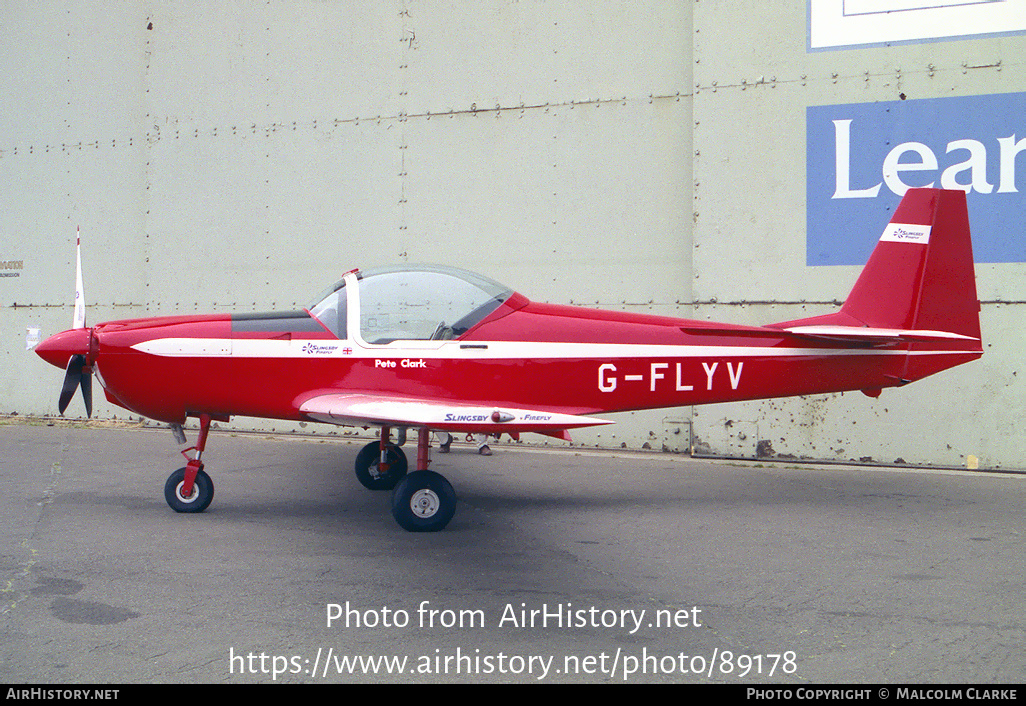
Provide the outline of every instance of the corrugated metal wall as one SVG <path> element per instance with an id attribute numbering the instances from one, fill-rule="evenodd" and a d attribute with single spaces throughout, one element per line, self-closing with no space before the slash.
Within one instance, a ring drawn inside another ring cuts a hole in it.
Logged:
<path id="1" fill-rule="evenodd" d="M 24 349 L 26 327 L 53 333 L 70 325 L 75 226 L 82 225 L 89 321 L 160 313 L 257 310 L 301 306 L 351 267 L 401 262 L 443 262 L 478 270 L 536 299 L 759 324 L 820 312 L 846 295 L 859 267 L 806 261 L 808 107 L 1023 91 L 1023 35 L 821 50 L 811 44 L 812 3 L 642 2 L 223 2 L 65 2 L 59 12 L 30 3 L 6 4 L 0 132 L 0 262 L 16 263 L 0 281 L 0 412 L 54 413 L 61 375 Z M 973 454 L 985 465 L 1022 466 L 1016 442 L 1022 437 L 1022 263 L 1008 260 L 978 266 L 987 352 L 981 361 L 874 400 L 855 394 L 620 415 L 617 427 L 575 434 L 582 443 L 749 456 L 765 455 L 962 465 Z M 874 240 L 887 219 L 884 207 L 866 227 Z M 283 429 L 285 425 L 240 419 L 236 425 Z M 98 399 L 99 416 L 122 413 Z"/>

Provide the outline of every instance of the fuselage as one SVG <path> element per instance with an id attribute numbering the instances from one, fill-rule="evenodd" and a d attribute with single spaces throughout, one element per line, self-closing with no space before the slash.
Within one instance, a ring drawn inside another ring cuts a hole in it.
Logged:
<path id="1" fill-rule="evenodd" d="M 886 346 L 848 345 L 757 330 L 673 318 L 536 303 L 514 293 L 458 338 L 446 340 L 398 340 L 370 345 L 352 324 L 343 338 L 308 311 L 276 314 L 167 317 L 109 322 L 95 326 L 95 370 L 109 401 L 143 416 L 172 423 L 203 413 L 222 419 L 237 415 L 303 421 L 302 403 L 318 395 L 340 391 L 377 393 L 588 414 L 850 390 L 880 391 L 980 356 L 958 342 L 904 343 Z M 54 337 L 37 347 L 41 357 L 62 368 L 87 339 L 79 328 Z"/>

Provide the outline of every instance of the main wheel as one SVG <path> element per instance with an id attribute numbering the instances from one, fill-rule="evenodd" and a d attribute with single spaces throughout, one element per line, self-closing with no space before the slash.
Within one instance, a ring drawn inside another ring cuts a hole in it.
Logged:
<path id="1" fill-rule="evenodd" d="M 422 470 L 411 473 L 401 480 L 395 488 L 392 500 L 392 514 L 399 525 L 408 531 L 415 532 L 432 532 L 442 530 L 452 518 L 455 512 L 457 497 L 452 485 L 441 475 L 432 471 Z"/>
<path id="2" fill-rule="evenodd" d="M 364 487 L 373 490 L 391 490 L 406 475 L 408 466 L 406 455 L 401 448 L 393 444 L 387 444 L 386 449 L 386 458 L 387 468 L 382 470 L 380 460 L 381 453 L 380 442 L 376 441 L 365 446 L 359 453 L 356 460 L 355 470 L 357 478 Z"/>
<path id="3" fill-rule="evenodd" d="M 198 470 L 193 486 L 191 495 L 185 497 L 182 493 L 186 469 L 183 467 L 173 472 L 166 481 L 164 491 L 166 501 L 171 508 L 177 512 L 184 513 L 194 513 L 203 512 L 211 503 L 214 493 L 214 485 L 209 475 L 202 470 Z"/>

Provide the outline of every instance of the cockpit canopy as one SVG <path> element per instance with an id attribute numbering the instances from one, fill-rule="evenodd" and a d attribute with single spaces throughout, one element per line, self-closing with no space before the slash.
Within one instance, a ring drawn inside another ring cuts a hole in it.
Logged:
<path id="1" fill-rule="evenodd" d="M 514 293 L 511 289 L 475 273 L 447 266 L 401 266 L 370 269 L 356 273 L 359 287 L 359 334 L 364 342 L 379 345 L 398 340 L 444 340 L 458 338 L 496 309 Z M 322 324 L 342 339 L 348 338 L 347 324 L 347 301 L 346 280 L 342 279 L 309 310 Z"/>

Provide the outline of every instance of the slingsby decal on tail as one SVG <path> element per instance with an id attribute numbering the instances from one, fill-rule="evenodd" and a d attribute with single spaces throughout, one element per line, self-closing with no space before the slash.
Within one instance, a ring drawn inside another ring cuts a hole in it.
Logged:
<path id="1" fill-rule="evenodd" d="M 58 408 L 63 413 L 79 385 L 91 414 L 91 378 L 95 373 L 109 402 L 171 425 L 184 442 L 180 426 L 190 416 L 201 420 L 197 445 L 183 451 L 189 463 L 170 475 L 165 486 L 166 501 L 178 512 L 202 512 L 211 502 L 214 488 L 201 460 L 212 420 L 226 421 L 236 415 L 381 428 L 381 436 L 357 455 L 356 475 L 368 489 L 393 490 L 392 513 L 400 525 L 413 532 L 442 530 L 455 513 L 456 495 L 446 478 L 428 469 L 431 431 L 500 434 L 540 433 L 569 440 L 569 429 L 611 423 L 591 415 L 621 411 L 856 390 L 873 395 L 981 357 L 982 349 L 972 251 L 964 191 L 914 188 L 905 195 L 843 306 L 836 313 L 764 326 L 745 326 L 537 303 L 485 277 L 447 267 L 405 267 L 349 272 L 307 310 L 277 313 L 167 317 L 108 322 L 88 327 L 77 306 L 75 327 L 36 346 L 44 360 L 67 370 Z M 416 469 L 411 473 L 402 446 L 408 429 L 418 430 Z M 75 302 L 83 302 L 80 276 Z"/>

